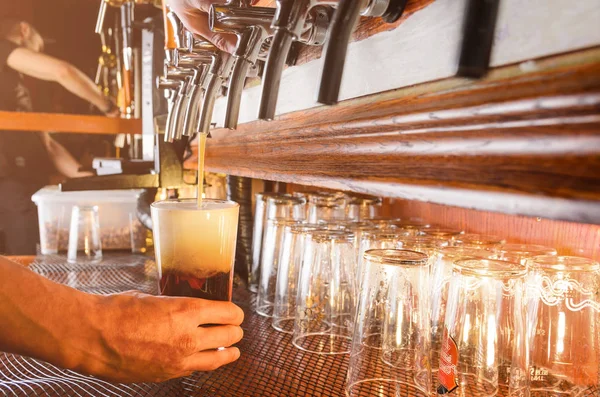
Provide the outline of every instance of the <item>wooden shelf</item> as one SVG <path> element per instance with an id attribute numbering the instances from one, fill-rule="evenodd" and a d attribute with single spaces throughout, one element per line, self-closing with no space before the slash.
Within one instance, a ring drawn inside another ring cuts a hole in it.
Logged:
<path id="1" fill-rule="evenodd" d="M 453 78 L 345 101 L 334 107 L 321 107 L 286 114 L 272 122 L 252 122 L 241 125 L 236 132 L 223 129 L 214 130 L 208 144 L 206 164 L 208 170 L 236 175 L 347 190 L 477 209 L 587 223 L 600 223 L 600 48 L 536 61 L 536 71 L 530 72 L 517 65 L 495 69 L 486 79 L 475 81 Z M 197 162 L 194 156 L 186 164 L 194 169 Z"/>
<path id="2" fill-rule="evenodd" d="M 142 134 L 142 124 L 141 119 L 131 119 L 111 118 L 103 116 L 97 116 L 24 112 L 16 112 L 0 111 L 0 130 L 19 131 L 31 131 L 79 133 L 92 134 Z"/>

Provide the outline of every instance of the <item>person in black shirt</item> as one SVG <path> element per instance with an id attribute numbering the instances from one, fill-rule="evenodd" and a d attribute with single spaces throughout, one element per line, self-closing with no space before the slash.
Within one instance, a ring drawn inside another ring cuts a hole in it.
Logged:
<path id="1" fill-rule="evenodd" d="M 10 255 L 22 255 L 35 254 L 39 238 L 37 210 L 31 199 L 32 194 L 49 183 L 49 177 L 57 171 L 63 175 L 70 178 L 89 175 L 79 171 L 79 164 L 68 151 L 45 132 L 28 132 L 0 131 L 0 252 Z M 31 98 L 28 90 L 23 83 L 23 75 L 58 83 L 74 94 L 90 102 L 103 112 L 110 116 L 118 116 L 118 110 L 114 104 L 104 96 L 88 77 L 70 64 L 42 53 L 44 42 L 38 32 L 28 23 L 15 20 L 2 20 L 0 24 L 0 111 L 29 112 L 33 111 Z"/>

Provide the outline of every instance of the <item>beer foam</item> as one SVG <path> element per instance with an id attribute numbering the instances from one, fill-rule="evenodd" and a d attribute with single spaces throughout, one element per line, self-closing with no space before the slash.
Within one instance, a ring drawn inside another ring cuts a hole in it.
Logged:
<path id="1" fill-rule="evenodd" d="M 211 277 L 219 273 L 227 273 L 233 268 L 235 253 L 239 207 L 236 203 L 220 201 L 212 201 L 208 200 L 203 202 L 202 209 L 199 209 L 195 201 L 173 202 L 160 202 L 152 205 L 154 223 L 156 256 L 162 270 L 184 273 L 200 278 Z"/>
<path id="2" fill-rule="evenodd" d="M 178 201 L 164 201 L 153 203 L 152 207 L 162 211 L 177 212 L 186 211 L 211 211 L 228 210 L 240 206 L 237 203 L 229 201 L 215 200 L 207 200 L 202 201 L 202 206 L 198 208 L 197 202 L 192 200 Z"/>

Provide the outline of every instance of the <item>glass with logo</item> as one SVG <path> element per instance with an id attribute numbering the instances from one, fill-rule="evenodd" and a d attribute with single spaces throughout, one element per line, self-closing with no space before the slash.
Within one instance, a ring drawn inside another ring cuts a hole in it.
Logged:
<path id="1" fill-rule="evenodd" d="M 378 396 L 396 396 L 429 397 L 431 388 L 431 373 L 429 364 L 430 336 L 429 304 L 428 293 L 429 266 L 426 254 L 405 250 L 369 250 L 364 254 L 365 266 L 363 285 L 360 292 L 345 392 L 347 397 Z"/>
<path id="2" fill-rule="evenodd" d="M 526 267 L 518 263 L 491 259 L 463 259 L 454 263 L 450 282 L 439 363 L 437 394 L 464 397 L 493 397 L 498 395 L 500 389 L 499 378 L 510 372 L 513 359 L 513 351 L 520 351 L 516 343 L 524 343 L 522 339 L 517 341 L 513 336 L 521 333 L 516 331 L 514 327 L 525 323 L 522 317 L 525 313 L 514 305 L 521 300 L 526 272 Z"/>
<path id="3" fill-rule="evenodd" d="M 442 247 L 435 251 L 431 258 L 432 270 L 432 276 L 430 286 L 431 305 L 432 359 L 432 370 L 437 371 L 439 364 L 439 357 L 441 350 L 442 340 L 447 303 L 449 285 L 452 274 L 453 265 L 456 261 L 466 259 L 492 259 L 495 257 L 494 253 L 486 250 L 466 247 Z"/>
<path id="4" fill-rule="evenodd" d="M 522 371 L 529 374 L 529 397 L 583 397 L 600 395 L 600 264 L 589 259 L 579 257 L 550 255 L 535 257 L 527 261 L 529 272 L 527 276 L 527 308 L 529 316 L 530 346 L 529 367 Z"/>
<path id="5" fill-rule="evenodd" d="M 356 293 L 356 269 L 355 252 L 352 245 L 353 237 L 351 233 L 343 231 L 328 230 L 313 233 L 314 250 L 309 261 L 302 266 L 299 279 L 293 337 L 293 345 L 306 352 L 328 355 L 349 353 L 354 321 Z"/>

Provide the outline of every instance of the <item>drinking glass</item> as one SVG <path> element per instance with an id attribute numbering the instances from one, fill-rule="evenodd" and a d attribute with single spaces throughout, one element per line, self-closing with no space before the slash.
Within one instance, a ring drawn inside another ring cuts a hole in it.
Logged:
<path id="1" fill-rule="evenodd" d="M 364 255 L 365 264 L 364 277 L 359 299 L 345 392 L 347 397 L 378 396 L 395 396 L 430 397 L 431 375 L 429 364 L 430 330 L 428 289 L 429 267 L 426 254 L 404 250 L 369 250 Z"/>
<path id="2" fill-rule="evenodd" d="M 294 325 L 293 344 L 301 350 L 324 355 L 349 353 L 352 336 L 356 297 L 355 254 L 352 244 L 353 238 L 352 234 L 344 231 L 328 231 L 314 232 L 313 239 L 315 244 L 313 253 L 310 260 L 302 266 L 299 280 L 297 298 L 297 308 Z"/>
<path id="3" fill-rule="evenodd" d="M 557 255 L 556 249 L 540 245 L 522 244 L 501 244 L 494 247 L 494 252 L 496 252 L 498 259 L 507 260 L 520 263 L 525 264 L 527 260 L 536 256 L 549 255 Z"/>
<path id="4" fill-rule="evenodd" d="M 257 292 L 260 273 L 260 258 L 267 212 L 266 213 L 267 198 L 280 196 L 280 193 L 264 192 L 255 194 L 255 206 L 253 231 L 252 250 L 252 262 L 250 266 L 249 277 L 249 289 L 253 292 Z"/>
<path id="5" fill-rule="evenodd" d="M 200 207 L 195 199 L 175 199 L 156 202 L 151 205 L 155 251 L 159 272 L 159 283 L 161 295 L 183 296 L 222 301 L 230 301 L 232 297 L 232 290 L 239 209 L 239 205 L 232 201 L 204 199 Z"/>
<path id="6" fill-rule="evenodd" d="M 450 246 L 448 240 L 429 236 L 409 236 L 407 237 L 403 237 L 401 241 L 402 245 L 402 249 L 406 249 L 424 253 L 431 257 L 438 250 L 444 247 Z"/>
<path id="7" fill-rule="evenodd" d="M 458 260 L 473 258 L 488 259 L 495 259 L 494 253 L 486 250 L 466 247 L 443 247 L 434 252 L 430 259 L 432 266 L 431 270 L 432 274 L 430 288 L 431 306 L 432 358 L 432 370 L 437 371 L 439 364 L 439 357 L 441 348 L 447 304 L 448 292 L 449 285 L 452 274 L 453 264 Z"/>
<path id="8" fill-rule="evenodd" d="M 529 318 L 530 355 L 528 368 L 530 393 L 530 397 L 584 397 L 600 395 L 600 264 L 589 259 L 569 256 L 538 256 L 526 261 L 530 271 L 527 276 L 527 306 Z"/>
<path id="9" fill-rule="evenodd" d="M 346 196 L 339 194 L 334 194 L 330 195 L 310 196 L 308 203 L 308 223 L 314 223 L 341 220 L 345 220 L 346 200 Z"/>
<path id="10" fill-rule="evenodd" d="M 464 232 L 456 229 L 442 228 L 427 228 L 420 230 L 419 235 L 427 236 L 437 238 L 444 239 L 448 240 L 450 246 L 455 245 L 455 240 L 459 238 Z"/>
<path id="11" fill-rule="evenodd" d="M 259 279 L 259 287 L 256 302 L 256 310 L 257 314 L 267 317 L 271 317 L 273 312 L 278 274 L 283 244 L 283 240 L 285 228 L 289 226 L 300 224 L 303 221 L 286 218 L 267 219 L 261 259 L 261 271 Z"/>
<path id="12" fill-rule="evenodd" d="M 362 232 L 359 247 L 357 258 L 357 274 L 359 282 L 363 279 L 364 263 L 364 253 L 369 250 L 374 249 L 399 249 L 403 246 L 402 238 L 406 237 L 407 231 L 399 230 L 387 230 L 378 229 L 374 230 L 366 230 Z"/>
<path id="13" fill-rule="evenodd" d="M 464 234 L 459 236 L 454 239 L 454 245 L 469 246 L 473 248 L 478 248 L 492 250 L 497 246 L 505 243 L 505 240 L 499 237 L 491 235 L 478 234 L 474 234 Z"/>
<path id="14" fill-rule="evenodd" d="M 102 258 L 102 246 L 101 242 L 98 210 L 98 206 L 79 206 L 75 205 L 72 209 L 69 238 L 67 259 L 69 263 L 94 263 L 99 262 Z"/>
<path id="15" fill-rule="evenodd" d="M 325 230 L 324 226 L 311 224 L 290 224 L 285 227 L 280 255 L 275 296 L 272 326 L 279 331 L 287 333 L 293 333 L 294 321 L 296 310 L 296 303 L 298 283 L 299 276 L 301 269 L 311 256 L 313 251 L 313 243 L 312 238 L 314 233 L 320 231 Z"/>
<path id="16" fill-rule="evenodd" d="M 358 221 L 363 220 L 367 220 L 376 216 L 377 216 L 381 208 L 382 199 L 378 197 L 369 196 L 351 195 L 346 208 L 346 218 L 349 219 Z"/>
<path id="17" fill-rule="evenodd" d="M 492 397 L 498 395 L 500 377 L 502 385 L 506 382 L 513 358 L 513 351 L 522 351 L 514 343 L 524 342 L 514 338 L 516 325 L 524 324 L 524 312 L 514 305 L 519 302 L 523 293 L 523 284 L 527 268 L 519 263 L 490 259 L 465 259 L 454 262 L 449 288 L 442 346 L 439 362 L 438 379 L 438 394 L 449 394 L 462 397 Z"/>

